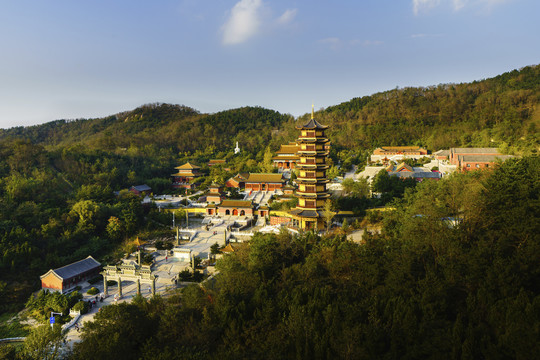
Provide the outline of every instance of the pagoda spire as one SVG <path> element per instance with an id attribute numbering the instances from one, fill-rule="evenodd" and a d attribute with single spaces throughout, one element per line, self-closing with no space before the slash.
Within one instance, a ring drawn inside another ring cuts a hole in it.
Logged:
<path id="1" fill-rule="evenodd" d="M 314 104 L 312 101 L 312 106 L 311 119 L 314 119 Z"/>

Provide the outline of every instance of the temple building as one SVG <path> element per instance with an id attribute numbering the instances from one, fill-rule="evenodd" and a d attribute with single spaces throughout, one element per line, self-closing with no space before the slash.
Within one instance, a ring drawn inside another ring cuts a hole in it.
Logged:
<path id="1" fill-rule="evenodd" d="M 235 176 L 229 179 L 226 183 L 226 187 L 233 187 L 242 189 L 254 191 L 270 191 L 279 190 L 283 188 L 286 181 L 281 173 L 240 173 Z"/>
<path id="2" fill-rule="evenodd" d="M 297 207 L 289 212 L 293 220 L 293 225 L 306 230 L 321 230 L 325 228 L 324 209 L 325 203 L 330 196 L 326 187 L 329 181 L 326 175 L 326 171 L 329 167 L 326 163 L 328 152 L 325 145 L 330 141 L 326 138 L 325 131 L 329 126 L 321 125 L 314 117 L 313 109 L 311 119 L 305 125 L 295 127 L 301 131 L 300 137 L 296 140 L 300 147 L 297 154 L 299 158 L 299 162 L 295 165 L 298 170 L 298 176 L 296 180 L 298 187 L 296 194 L 299 200 Z"/>
<path id="3" fill-rule="evenodd" d="M 222 200 L 222 187 L 216 183 L 212 183 L 208 188 L 209 192 L 206 196 L 206 202 L 216 204 L 220 204 Z"/>
<path id="4" fill-rule="evenodd" d="M 91 256 L 88 256 L 87 258 L 65 266 L 56 269 L 52 269 L 40 277 L 43 290 L 56 291 L 62 293 L 72 290 L 78 285 L 94 278 L 99 275 L 102 265 Z"/>
<path id="5" fill-rule="evenodd" d="M 284 170 L 289 169 L 294 169 L 299 159 L 298 154 L 297 154 L 300 147 L 296 142 L 290 142 L 289 144 L 280 146 L 280 150 L 277 151 L 275 156 L 272 159 L 274 167 Z"/>
<path id="6" fill-rule="evenodd" d="M 181 188 L 192 189 L 197 186 L 193 182 L 194 179 L 203 175 L 199 166 L 194 165 L 188 162 L 186 164 L 176 167 L 178 171 L 177 173 L 171 175 L 173 180 L 172 188 Z"/>

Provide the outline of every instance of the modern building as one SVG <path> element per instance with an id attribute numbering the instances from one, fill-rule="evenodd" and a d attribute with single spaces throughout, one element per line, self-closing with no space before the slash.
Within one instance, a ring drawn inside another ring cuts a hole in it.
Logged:
<path id="1" fill-rule="evenodd" d="M 175 168 L 177 171 L 177 173 L 171 175 L 173 184 L 172 183 L 173 188 L 183 188 L 192 189 L 196 187 L 196 184 L 193 182 L 195 178 L 202 176 L 203 174 L 200 167 L 189 162 Z"/>
<path id="2" fill-rule="evenodd" d="M 56 291 L 63 293 L 71 290 L 78 285 L 99 275 L 102 265 L 91 256 L 88 256 L 87 258 L 65 266 L 56 269 L 52 269 L 40 277 L 43 290 Z"/>
<path id="3" fill-rule="evenodd" d="M 514 156 L 510 155 L 504 155 L 499 152 L 497 148 L 451 148 L 449 152 L 449 160 L 450 164 L 455 165 L 459 171 L 469 171 L 490 168 L 494 166 L 497 161 L 504 161 Z"/>
<path id="4" fill-rule="evenodd" d="M 324 205 L 330 195 L 327 191 L 327 184 L 329 181 L 326 175 L 326 171 L 329 167 L 326 163 L 326 159 L 329 153 L 325 146 L 328 141 L 324 131 L 329 127 L 319 123 L 314 117 L 313 109 L 311 118 L 306 124 L 296 127 L 301 133 L 297 141 L 300 146 L 298 151 L 299 161 L 296 166 L 298 170 L 298 176 L 296 180 L 298 187 L 296 194 L 299 201 L 297 207 L 289 212 L 292 217 L 292 225 L 307 230 L 321 230 L 325 228 L 324 211 Z"/>

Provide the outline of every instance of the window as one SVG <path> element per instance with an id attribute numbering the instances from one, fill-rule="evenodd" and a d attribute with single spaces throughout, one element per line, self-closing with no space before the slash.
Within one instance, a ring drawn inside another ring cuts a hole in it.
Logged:
<path id="1" fill-rule="evenodd" d="M 476 168 L 479 168 L 481 166 L 478 164 L 476 164 Z"/>
<path id="2" fill-rule="evenodd" d="M 467 164 L 467 167 L 470 168 L 471 167 L 470 164 Z"/>

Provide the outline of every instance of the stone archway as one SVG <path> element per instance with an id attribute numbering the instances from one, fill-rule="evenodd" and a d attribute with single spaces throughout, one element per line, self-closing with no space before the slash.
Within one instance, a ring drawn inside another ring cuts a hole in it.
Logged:
<path id="1" fill-rule="evenodd" d="M 232 215 L 234 216 L 238 216 L 238 210 L 236 209 L 234 209 Z"/>
<path id="2" fill-rule="evenodd" d="M 227 209 L 226 208 L 225 215 L 230 215 L 230 211 L 231 210 Z"/>
<path id="3" fill-rule="evenodd" d="M 244 216 L 245 215 L 245 211 L 243 210 L 240 211 L 240 216 Z"/>

